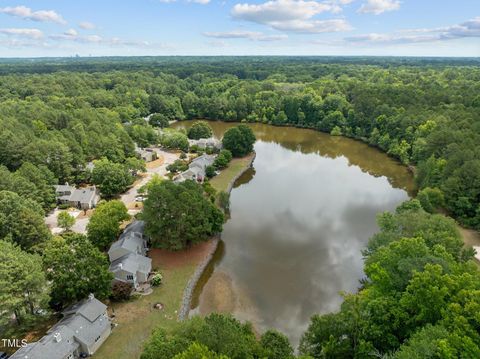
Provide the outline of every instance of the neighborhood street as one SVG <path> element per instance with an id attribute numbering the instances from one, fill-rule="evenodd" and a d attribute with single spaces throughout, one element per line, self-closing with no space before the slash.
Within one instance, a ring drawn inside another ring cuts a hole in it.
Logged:
<path id="1" fill-rule="evenodd" d="M 141 210 L 135 208 L 135 199 L 138 195 L 138 190 L 148 182 L 156 174 L 163 177 L 167 172 L 166 167 L 180 157 L 179 154 L 162 150 L 158 148 L 154 148 L 158 156 L 158 160 L 146 164 L 147 168 L 146 172 L 142 174 L 142 178 L 136 181 L 132 187 L 126 192 L 120 196 L 120 200 L 127 206 L 129 215 L 134 215 Z M 83 212 L 79 210 L 73 210 L 68 213 L 77 219 L 71 230 L 77 233 L 85 234 L 88 223 L 92 211 L 88 211 L 87 216 L 80 216 Z M 57 234 L 62 232 L 62 229 L 58 227 L 57 220 L 57 216 L 62 211 L 56 208 L 45 218 L 45 222 L 53 234 Z"/>

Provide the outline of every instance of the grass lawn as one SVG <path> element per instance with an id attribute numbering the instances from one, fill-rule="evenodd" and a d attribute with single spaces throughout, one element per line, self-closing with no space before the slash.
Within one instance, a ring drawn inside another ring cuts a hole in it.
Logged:
<path id="1" fill-rule="evenodd" d="M 114 323 L 118 324 L 110 336 L 92 358 L 99 359 L 134 359 L 139 358 L 142 351 L 144 342 L 148 339 L 154 328 L 162 327 L 168 330 L 177 325 L 177 313 L 179 309 L 185 287 L 200 261 L 203 259 L 211 244 L 211 241 L 201 243 L 183 251 L 171 252 L 155 249 L 151 250 L 149 254 L 152 258 L 152 267 L 159 270 L 163 276 L 163 283 L 160 287 L 154 288 L 153 293 L 124 303 L 113 303 L 109 307 L 110 313 L 114 312 L 115 316 Z M 155 303 L 161 303 L 165 306 L 163 310 L 153 309 Z"/>
<path id="2" fill-rule="evenodd" d="M 234 158 L 229 164 L 227 168 L 222 170 L 220 174 L 214 177 L 210 180 L 210 184 L 219 192 L 222 191 L 226 191 L 228 186 L 230 182 L 235 176 L 249 165 L 253 154 L 248 155 L 248 156 L 240 158 Z"/>

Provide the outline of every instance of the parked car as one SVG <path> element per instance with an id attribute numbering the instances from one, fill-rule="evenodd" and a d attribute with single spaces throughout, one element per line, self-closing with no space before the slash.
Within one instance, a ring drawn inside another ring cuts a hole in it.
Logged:
<path id="1" fill-rule="evenodd" d="M 135 196 L 135 201 L 138 202 L 143 202 L 145 199 L 145 197 L 141 196 L 137 196 L 136 198 Z"/>

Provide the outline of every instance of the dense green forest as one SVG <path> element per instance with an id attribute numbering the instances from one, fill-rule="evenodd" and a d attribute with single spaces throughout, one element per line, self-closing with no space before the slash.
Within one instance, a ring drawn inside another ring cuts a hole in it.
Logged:
<path id="1" fill-rule="evenodd" d="M 82 167 L 89 160 L 105 157 L 114 162 L 123 162 L 133 155 L 134 141 L 147 144 L 156 140 L 153 131 L 141 117 L 157 112 L 169 119 L 207 118 L 228 121 L 253 121 L 312 128 L 360 139 L 380 148 L 405 163 L 417 166 L 417 180 L 420 188 L 437 187 L 443 191 L 446 209 L 467 226 L 480 227 L 480 137 L 480 69 L 476 60 L 460 60 L 461 66 L 453 60 L 375 59 L 372 65 L 367 65 L 368 59 L 300 58 L 229 58 L 222 62 L 217 59 L 166 59 L 153 66 L 155 57 L 140 61 L 112 59 L 111 66 L 122 70 L 106 71 L 109 62 L 103 59 L 59 61 L 9 62 L 0 66 L 0 70 L 19 73 L 0 76 L 1 163 L 13 173 L 28 161 L 43 172 L 26 181 L 44 182 L 56 178 L 62 181 L 75 179 L 79 182 Z M 42 193 L 44 208 L 52 194 Z"/>
<path id="2" fill-rule="evenodd" d="M 83 236 L 53 240 L 43 221 L 43 215 L 55 205 L 53 184 L 67 182 L 82 183 L 97 179 L 102 184 L 112 171 L 119 176 L 120 187 L 110 184 L 112 197 L 128 185 L 122 178 L 135 166 L 135 143 L 144 146 L 158 142 L 159 137 L 153 125 L 168 121 L 199 118 L 229 121 L 259 122 L 304 127 L 361 140 L 379 148 L 413 168 L 420 191 L 419 201 L 408 202 L 394 213 L 380 216 L 381 232 L 372 239 L 364 253 L 366 278 L 360 293 L 347 296 L 340 312 L 314 318 L 301 343 L 301 353 L 315 357 L 365 357 L 390 353 L 396 357 L 405 358 L 421 348 L 431 357 L 479 357 L 480 340 L 478 316 L 480 280 L 477 270 L 469 260 L 471 253 L 464 251 L 453 221 L 429 213 L 440 207 L 466 226 L 480 229 L 480 65 L 479 59 L 351 58 L 133 58 L 0 60 L 0 243 L 2 247 L 0 309 L 26 319 L 47 301 L 43 288 L 53 275 L 42 272 L 42 265 L 61 267 L 71 259 L 58 255 L 62 249 L 80 248 L 91 259 L 101 254 Z M 84 169 L 91 160 L 101 160 L 92 180 Z M 55 299 L 57 303 L 66 304 L 77 296 Z M 15 286 L 7 286 L 8 278 L 22 278 Z M 146 117 L 153 113 L 158 114 L 150 125 Z M 21 294 L 30 288 L 27 299 Z"/>

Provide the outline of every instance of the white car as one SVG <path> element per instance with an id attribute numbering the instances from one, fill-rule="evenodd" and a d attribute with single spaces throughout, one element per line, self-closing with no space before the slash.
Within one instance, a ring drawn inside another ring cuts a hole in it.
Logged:
<path id="1" fill-rule="evenodd" d="M 141 196 L 137 196 L 136 198 L 135 196 L 135 201 L 138 202 L 143 202 L 145 199 L 145 197 Z"/>

